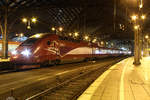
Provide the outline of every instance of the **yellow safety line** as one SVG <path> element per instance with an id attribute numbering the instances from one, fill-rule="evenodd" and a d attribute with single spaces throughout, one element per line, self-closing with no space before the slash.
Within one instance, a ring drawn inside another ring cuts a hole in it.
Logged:
<path id="1" fill-rule="evenodd" d="M 130 60 L 128 58 L 128 61 L 124 67 L 121 75 L 120 86 L 120 93 L 119 91 L 120 95 L 120 100 L 124 100 L 124 81 L 125 71 Z"/>
<path id="2" fill-rule="evenodd" d="M 92 100 L 91 99 L 97 89 L 100 84 L 102 83 L 105 78 L 112 70 L 109 69 L 114 69 L 115 68 L 117 64 L 123 63 L 126 62 L 124 61 L 128 59 L 126 59 L 116 64 L 111 67 L 106 71 L 97 79 L 90 85 L 88 89 L 84 91 L 84 93 L 76 100 L 85 100 L 85 99 L 86 98 L 86 100 Z M 96 86 L 97 88 L 95 88 L 91 91 L 90 92 L 92 93 L 85 95 L 83 94 L 86 94 L 87 91 L 91 89 L 89 88 L 93 88 L 90 86 Z M 88 95 L 88 98 L 85 97 L 86 96 Z M 97 85 L 98 83 L 99 85 Z"/>

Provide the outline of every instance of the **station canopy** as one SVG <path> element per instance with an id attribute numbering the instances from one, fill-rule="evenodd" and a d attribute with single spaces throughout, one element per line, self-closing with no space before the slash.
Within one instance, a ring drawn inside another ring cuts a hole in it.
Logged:
<path id="1" fill-rule="evenodd" d="M 143 33 L 149 33 L 150 31 L 150 18 L 149 13 L 150 1 L 148 0 L 143 0 L 143 7 L 141 13 L 138 12 L 137 1 L 139 0 L 0 0 L 0 23 L 3 28 L 4 24 L 4 21 L 5 9 L 8 8 L 8 36 L 11 38 L 15 36 L 15 34 L 19 33 L 23 33 L 27 36 L 33 35 L 34 33 L 47 32 L 52 32 L 51 28 L 54 27 L 58 28 L 59 27 L 63 27 L 63 31 L 66 33 L 74 32 L 78 32 L 83 35 L 86 34 L 108 40 L 109 39 L 118 39 L 123 40 L 121 39 L 133 40 L 134 34 L 133 23 L 131 20 L 131 16 L 134 14 L 142 14 L 142 13 L 146 14 L 146 18 L 145 21 L 142 21 L 142 25 Z M 37 22 L 35 23 L 30 22 L 31 29 L 27 29 L 27 23 L 22 23 L 22 18 L 26 18 L 31 21 L 32 17 L 37 18 Z"/>

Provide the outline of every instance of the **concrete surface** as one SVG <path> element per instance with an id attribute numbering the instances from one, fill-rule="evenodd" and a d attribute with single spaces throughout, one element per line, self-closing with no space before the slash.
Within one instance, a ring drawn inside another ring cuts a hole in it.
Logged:
<path id="1" fill-rule="evenodd" d="M 150 57 L 146 57 L 141 60 L 141 65 L 137 66 L 133 65 L 133 62 L 134 58 L 132 57 L 130 57 L 118 63 L 113 66 L 108 70 L 105 72 L 94 82 L 89 87 L 78 99 L 79 100 L 150 100 Z"/>

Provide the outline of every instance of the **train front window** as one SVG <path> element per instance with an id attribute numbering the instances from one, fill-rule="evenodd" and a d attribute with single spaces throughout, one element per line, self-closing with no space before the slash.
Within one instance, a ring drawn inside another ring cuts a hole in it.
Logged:
<path id="1" fill-rule="evenodd" d="M 21 46 L 31 45 L 35 43 L 38 39 L 39 38 L 30 38 L 28 39 L 21 44 Z"/>

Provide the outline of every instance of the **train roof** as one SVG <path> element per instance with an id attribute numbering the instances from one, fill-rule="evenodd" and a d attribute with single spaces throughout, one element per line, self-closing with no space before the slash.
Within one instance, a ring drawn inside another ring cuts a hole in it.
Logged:
<path id="1" fill-rule="evenodd" d="M 90 45 L 93 45 L 91 46 L 101 48 L 105 49 L 116 50 L 120 50 L 122 49 L 114 48 L 110 48 L 98 46 L 98 44 L 94 43 L 86 42 L 86 41 L 74 39 L 70 37 L 61 36 L 56 34 L 46 33 L 38 33 L 29 37 L 30 38 L 40 38 L 38 39 L 43 38 L 49 36 L 55 36 L 62 40 L 66 40 L 71 41 L 72 39 L 72 43 L 74 41 L 75 42 L 79 42 L 77 43 L 81 42 L 79 43 L 84 43 L 88 45 L 90 43 Z M 75 40 L 76 40 L 77 41 L 75 41 Z"/>

